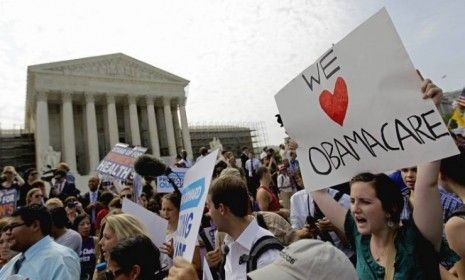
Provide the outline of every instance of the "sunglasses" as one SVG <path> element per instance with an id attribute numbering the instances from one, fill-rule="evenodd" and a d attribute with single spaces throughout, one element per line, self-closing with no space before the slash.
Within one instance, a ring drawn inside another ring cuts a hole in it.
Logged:
<path id="1" fill-rule="evenodd" d="M 105 271 L 105 276 L 106 280 L 112 280 L 114 279 L 123 273 L 122 269 L 117 269 L 119 270 L 113 271 L 109 270 Z"/>
<path id="2" fill-rule="evenodd" d="M 132 194 L 128 194 L 124 195 L 120 195 L 121 198 L 125 198 L 132 199 Z"/>
<path id="3" fill-rule="evenodd" d="M 44 196 L 41 194 L 37 194 L 32 197 L 36 198 L 41 198 Z"/>

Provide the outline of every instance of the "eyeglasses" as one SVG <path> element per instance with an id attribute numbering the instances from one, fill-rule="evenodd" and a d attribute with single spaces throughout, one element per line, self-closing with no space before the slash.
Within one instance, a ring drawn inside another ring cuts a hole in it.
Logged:
<path id="1" fill-rule="evenodd" d="M 112 280 L 119 276 L 119 275 L 123 274 L 123 273 L 122 269 L 117 269 L 119 270 L 113 271 L 109 270 L 105 271 L 105 274 L 106 280 Z"/>
<path id="2" fill-rule="evenodd" d="M 132 194 L 127 194 L 123 195 L 120 195 L 121 198 L 125 198 L 132 199 Z"/>
<path id="3" fill-rule="evenodd" d="M 26 225 L 26 223 L 11 223 L 13 224 L 6 225 L 3 229 L 4 232 L 8 232 L 13 230 L 15 228 L 21 226 Z"/>

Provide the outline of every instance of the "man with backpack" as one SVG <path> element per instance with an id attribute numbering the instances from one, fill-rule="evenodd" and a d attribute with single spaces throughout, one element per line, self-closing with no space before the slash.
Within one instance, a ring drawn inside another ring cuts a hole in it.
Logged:
<path id="1" fill-rule="evenodd" d="M 256 220 L 250 214 L 250 203 L 246 185 L 244 181 L 236 176 L 224 176 L 215 180 L 210 187 L 207 199 L 207 205 L 210 217 L 217 226 L 218 230 L 225 233 L 224 244 L 222 249 L 223 253 L 223 257 L 218 269 L 219 279 L 246 279 L 246 274 L 251 271 L 271 263 L 278 257 L 280 251 L 283 247 L 271 232 L 259 226 Z"/>

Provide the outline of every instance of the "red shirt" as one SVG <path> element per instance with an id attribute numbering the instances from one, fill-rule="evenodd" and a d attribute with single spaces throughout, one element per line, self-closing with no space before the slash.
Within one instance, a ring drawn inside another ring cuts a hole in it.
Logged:
<path id="1" fill-rule="evenodd" d="M 268 206 L 268 209 L 266 210 L 260 209 L 263 211 L 279 211 L 281 207 L 279 201 L 279 200 L 275 193 L 272 192 L 269 188 L 262 186 L 260 186 L 259 189 L 262 189 L 269 193 L 271 200 Z"/>

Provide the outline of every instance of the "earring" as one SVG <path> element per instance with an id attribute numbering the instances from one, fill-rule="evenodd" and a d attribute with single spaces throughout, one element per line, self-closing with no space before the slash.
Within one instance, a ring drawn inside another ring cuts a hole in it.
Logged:
<path id="1" fill-rule="evenodd" d="M 393 221 L 392 220 L 388 220 L 387 225 L 389 228 L 394 228 L 395 225 Z"/>

